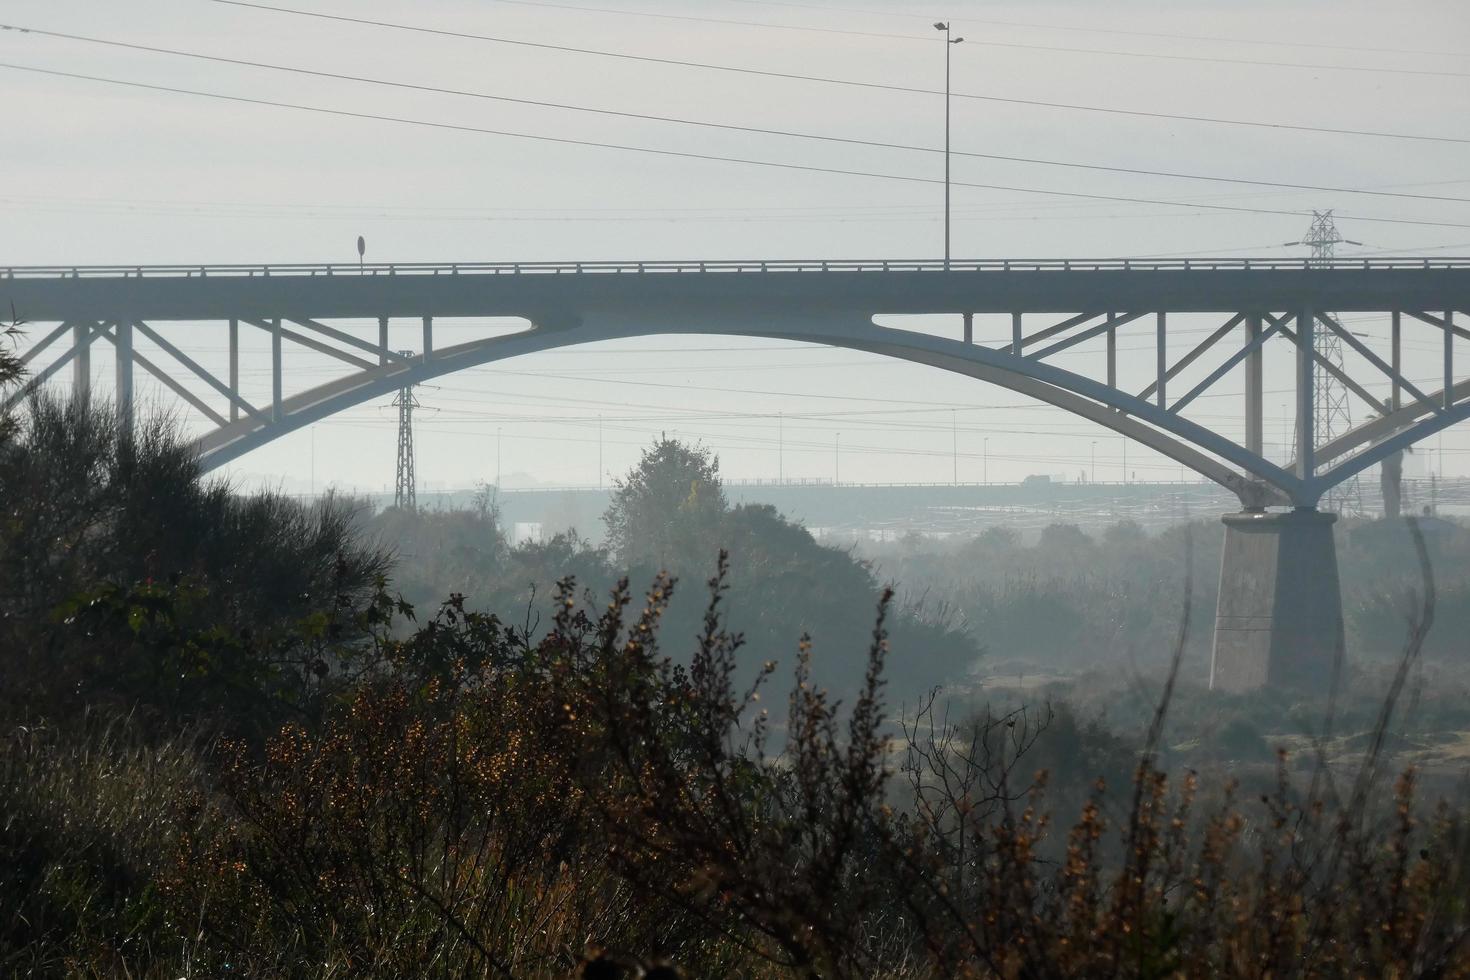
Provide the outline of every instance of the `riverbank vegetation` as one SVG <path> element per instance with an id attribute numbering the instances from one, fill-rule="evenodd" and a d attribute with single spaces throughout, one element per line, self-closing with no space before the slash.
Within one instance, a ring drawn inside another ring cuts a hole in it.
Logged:
<path id="1" fill-rule="evenodd" d="M 243 496 L 203 477 L 168 426 L 154 423 L 123 439 L 106 415 L 36 400 L 0 438 L 0 973 L 9 976 L 527 977 L 673 975 L 693 977 L 1470 976 L 1470 828 L 1451 788 L 1399 763 L 1406 729 L 1433 698 L 1413 703 L 1412 686 L 1437 609 L 1431 580 L 1418 581 L 1399 657 L 1366 712 L 1366 687 L 1333 705 L 1300 701 L 1301 737 L 1287 747 L 1258 724 L 1213 732 L 1206 752 L 1182 738 L 1202 714 L 1250 722 L 1249 707 L 1179 685 L 1180 665 L 1199 626 L 1186 573 L 1170 592 L 1176 615 L 1153 678 L 1103 712 L 1081 692 L 935 688 L 1004 651 L 1003 641 L 924 602 L 900 599 L 870 563 L 821 544 L 768 508 L 728 506 L 710 453 L 662 439 L 618 488 L 608 550 L 569 537 L 513 548 L 498 530 L 492 505 L 465 514 L 360 514 L 349 501 Z M 415 579 L 449 588 L 432 603 L 402 598 Z M 1331 740 L 1352 728 L 1353 753 Z"/>

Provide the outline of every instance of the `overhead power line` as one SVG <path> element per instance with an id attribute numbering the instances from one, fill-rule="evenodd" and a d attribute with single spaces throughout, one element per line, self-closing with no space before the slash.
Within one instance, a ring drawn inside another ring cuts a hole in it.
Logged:
<path id="1" fill-rule="evenodd" d="M 256 61 L 1 23 L 0 29 L 31 35 L 189 59 L 399 89 L 613 117 L 743 133 L 874 148 L 940 154 L 947 152 L 943 148 L 741 125 L 507 96 L 492 93 L 420 84 Z M 951 156 L 1130 175 L 1340 194 L 1349 194 L 1470 204 L 1470 198 L 1327 186 L 1114 166 L 1086 162 L 952 150 Z"/>
<path id="2" fill-rule="evenodd" d="M 923 224 L 939 221 L 943 212 L 917 208 L 908 214 L 858 214 L 653 215 L 517 215 L 499 216 L 487 213 L 447 214 L 441 209 L 431 209 L 425 212 L 361 210 L 355 211 L 318 211 L 309 206 L 296 207 L 271 205 L 249 210 L 200 207 L 186 203 L 174 206 L 136 205 L 109 207 L 94 201 L 50 203 L 28 203 L 21 199 L 0 197 L 0 205 L 9 205 L 8 210 L 41 213 L 139 215 L 216 220 L 219 215 L 239 220 L 356 222 L 365 219 L 400 222 L 531 224 L 695 224 L 699 225 L 736 224 L 752 225 Z M 990 214 L 982 209 L 955 208 L 954 216 L 986 214 L 988 223 L 1027 223 L 1088 220 L 1139 221 L 1201 217 L 1203 212 L 1183 210 L 1146 213 L 1030 214 Z M 1262 254 L 1280 246 L 1274 243 L 1251 249 L 1230 249 L 1226 251 L 1254 251 Z M 1155 258 L 1163 256 L 1126 254 L 1101 258 Z M 1182 254 L 1207 256 L 1215 252 L 1196 249 Z"/>
<path id="3" fill-rule="evenodd" d="M 1127 51 L 1001 41 L 976 38 L 969 41 L 978 46 L 1119 57 L 1243 65 L 1247 66 L 1322 71 L 1337 71 L 1448 77 L 1470 77 L 1470 73 L 1438 70 L 1308 63 L 1209 56 Z M 936 42 L 929 36 L 770 23 L 686 14 L 672 14 L 530 0 L 495 0 L 499 2 L 543 9 L 575 11 L 788 31 L 798 31 L 879 38 L 892 40 Z M 254 6 L 237 0 L 215 0 L 215 2 Z"/>
<path id="4" fill-rule="evenodd" d="M 492 0 L 494 2 L 540 9 L 587 12 L 658 19 L 788 31 L 831 34 L 898 40 L 931 42 L 931 38 L 926 35 L 871 31 L 741 20 L 686 14 L 674 14 L 548 2 L 540 0 Z"/>
<path id="5" fill-rule="evenodd" d="M 1017 48 L 1028 51 L 1056 51 L 1068 54 L 1099 54 L 1106 57 L 1141 57 L 1169 62 L 1203 62 L 1218 65 L 1246 65 L 1252 68 L 1287 68 L 1318 72 L 1368 72 L 1377 75 L 1426 75 L 1447 78 L 1470 78 L 1470 72 L 1449 72 L 1426 68 L 1375 68 L 1369 65 L 1314 65 L 1310 63 L 1209 56 L 1205 54 L 1162 54 L 1155 51 L 1122 51 L 1093 47 L 1065 47 L 1058 44 L 1026 44 L 1019 41 L 991 41 L 975 37 L 975 46 Z M 615 10 L 608 7 L 590 7 L 567 3 L 540 3 L 522 5 L 550 9 L 654 18 L 774 29 L 778 31 L 816 31 L 825 34 L 845 34 L 884 38 L 888 40 L 936 42 L 922 35 L 872 31 L 848 31 L 836 28 L 816 28 L 756 21 L 738 21 L 681 13 L 652 13 L 641 10 Z M 266 5 L 239 0 L 212 0 L 242 7 L 262 7 Z M 501 3 L 522 3 L 523 0 L 497 0 Z"/>
<path id="6" fill-rule="evenodd" d="M 372 202 L 336 203 L 316 201 L 255 201 L 167 198 L 73 197 L 0 195 L 0 204 L 32 211 L 85 209 L 113 213 L 149 213 L 202 216 L 213 213 L 247 217 L 279 218 L 285 210 L 293 217 L 359 219 L 365 216 L 398 220 L 513 221 L 724 221 L 931 220 L 943 212 L 937 204 L 850 204 L 815 206 L 712 205 L 696 207 L 471 207 L 467 205 L 401 205 Z M 1085 216 L 1109 220 L 1199 216 L 1189 210 L 1092 214 L 1077 210 L 1087 208 L 1105 208 L 1108 204 L 1079 204 L 1068 201 L 1041 202 L 1019 200 L 954 208 L 955 214 L 986 215 L 991 221 L 1073 220 Z M 1282 247 L 1279 241 L 1251 248 L 1193 249 L 1188 252 L 1134 254 L 1117 257 L 1145 258 L 1247 251 L 1268 252 Z M 1189 197 L 1188 201 L 1254 199 L 1294 192 L 1281 191 Z M 1372 185 L 1376 188 L 1438 186 L 1470 183 L 1470 177 L 1456 180 Z M 1404 247 L 1359 254 L 1417 254 L 1418 248 Z M 1432 249 L 1465 247 L 1435 243 Z"/>
<path id="7" fill-rule="evenodd" d="M 1312 64 L 1267 60 L 1143 52 L 1132 52 L 996 41 L 978 41 L 978 45 L 1017 49 L 1076 53 L 1126 58 L 1241 65 L 1252 67 L 1288 68 L 1321 71 L 1331 71 L 1435 77 L 1470 78 L 1470 72 L 1464 72 L 1424 69 L 1413 69 L 1351 65 Z"/>
<path id="8" fill-rule="evenodd" d="M 964 24 L 979 24 L 1051 31 L 1208 42 L 1373 53 L 1462 57 L 1463 52 L 1359 46 L 1254 38 L 1243 38 L 1102 28 L 991 19 L 965 16 Z M 846 12 L 928 23 L 939 15 L 923 16 L 908 12 L 882 11 L 864 8 L 791 2 L 787 0 L 729 0 L 734 2 L 826 12 Z M 534 0 L 502 0 L 502 2 L 532 3 Z"/>
<path id="9" fill-rule="evenodd" d="M 682 159 L 729 163 L 775 169 L 935 185 L 943 183 L 943 179 L 729 156 L 528 133 L 271 100 L 148 83 L 0 62 L 0 68 L 126 87 L 339 117 L 400 124 L 446 131 L 481 134 L 561 145 L 624 151 Z M 952 186 L 1089 200 L 1151 204 L 1221 212 L 1300 216 L 1304 211 L 1171 201 L 1151 198 L 1057 190 L 988 183 L 953 181 Z M 1470 223 L 1430 221 L 1414 219 L 1343 215 L 1364 222 L 1470 229 Z"/>
<path id="10" fill-rule="evenodd" d="M 211 0 L 216 3 L 273 12 L 403 31 L 630 61 L 825 84 L 926 95 L 943 96 L 942 90 L 840 78 L 763 70 L 745 67 L 641 55 L 510 38 L 282 7 L 239 0 Z M 1470 138 L 1411 134 L 1344 128 L 1319 127 L 1233 119 L 1190 114 L 1180 114 L 1110 108 L 1078 104 L 954 92 L 951 97 L 1007 104 L 1138 117 L 1338 135 L 1433 142 L 1470 143 Z"/>

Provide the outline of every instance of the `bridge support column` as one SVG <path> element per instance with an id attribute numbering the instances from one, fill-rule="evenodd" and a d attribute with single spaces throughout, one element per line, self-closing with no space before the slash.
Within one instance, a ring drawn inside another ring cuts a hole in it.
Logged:
<path id="1" fill-rule="evenodd" d="M 272 402 L 271 417 L 273 421 L 278 421 L 282 418 L 283 382 L 282 320 L 278 317 L 270 321 L 271 330 L 272 374 Z"/>
<path id="2" fill-rule="evenodd" d="M 1247 512 L 1224 516 L 1225 534 L 1211 674 L 1211 689 L 1242 693 L 1267 687 L 1326 692 L 1344 656 L 1344 626 L 1333 529 L 1337 516 L 1307 507 L 1283 513 Z"/>
<path id="3" fill-rule="evenodd" d="M 131 321 L 119 320 L 114 325 L 115 347 L 115 400 L 118 426 L 122 438 L 131 439 L 134 427 L 133 329 Z"/>
<path id="4" fill-rule="evenodd" d="M 72 341 L 74 346 L 72 398 L 76 406 L 84 413 L 90 407 L 91 389 L 91 364 L 90 351 L 93 327 L 90 323 L 72 325 L 73 336 Z"/>
<path id="5" fill-rule="evenodd" d="M 236 318 L 228 321 L 228 337 L 229 359 L 228 367 L 229 377 L 229 389 L 237 398 L 239 394 L 239 322 Z M 239 419 L 239 404 L 232 399 L 230 409 L 230 419 L 233 423 Z"/>

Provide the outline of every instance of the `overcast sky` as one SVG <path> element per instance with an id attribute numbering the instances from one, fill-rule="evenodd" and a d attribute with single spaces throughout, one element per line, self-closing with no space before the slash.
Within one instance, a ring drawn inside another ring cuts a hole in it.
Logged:
<path id="1" fill-rule="evenodd" d="M 358 234 L 376 261 L 933 257 L 941 251 L 942 190 L 937 184 L 718 162 L 472 132 L 424 123 L 935 180 L 942 171 L 942 97 L 716 70 L 353 23 L 201 0 L 2 0 L 0 20 L 10 26 L 85 36 L 93 42 L 1 31 L 0 264 L 353 261 Z M 1469 198 L 1470 6 L 1461 2 L 1107 2 L 952 3 L 594 0 L 579 4 L 515 0 L 263 0 L 267 5 L 524 42 L 931 90 L 943 87 L 943 51 L 931 22 L 948 18 L 967 41 L 954 49 L 954 92 L 953 114 L 955 151 L 1335 188 L 1309 191 L 957 157 L 954 180 L 1012 189 L 954 188 L 956 256 L 1294 255 L 1312 208 L 1337 208 L 1348 254 L 1470 254 L 1470 203 L 1347 193 L 1355 189 Z M 801 477 L 896 481 L 1013 480 L 1034 472 L 1120 478 L 1124 451 L 1117 435 L 978 383 L 854 353 L 755 341 L 663 338 L 548 353 L 458 374 L 420 393 L 419 474 L 426 485 L 464 486 L 495 477 L 498 432 L 501 471 L 559 485 L 596 483 L 600 414 L 603 473 L 624 471 L 659 430 L 704 440 L 734 478 Z M 375 488 L 392 484 L 394 414 L 367 405 L 250 454 L 229 470 L 248 482 Z M 891 149 L 747 133 L 372 84 L 102 45 L 100 40 L 515 99 L 918 147 Z M 223 330 L 171 324 L 167 334 L 211 364 L 221 359 Z M 121 81 L 405 120 L 371 119 L 118 85 Z M 1126 466 L 1140 478 L 1178 478 L 1178 468 L 1133 447 Z M 1267 439 L 1281 440 L 1287 376 L 1273 368 Z M 1020 100 L 1278 125 L 1240 125 L 1020 104 Z M 1470 440 L 1451 432 L 1442 465 L 1453 476 L 1470 472 Z M 330 361 L 296 360 L 288 391 L 331 378 Z M 1238 433 L 1230 389 L 1202 417 Z M 1447 142 L 1279 128 L 1306 127 L 1459 139 Z M 501 327 L 447 323 L 444 343 Z M 1139 203 L 1077 199 L 1045 191 L 1137 198 Z M 1434 376 L 1433 351 L 1423 349 L 1422 376 Z M 268 387 L 256 364 L 246 381 Z"/>

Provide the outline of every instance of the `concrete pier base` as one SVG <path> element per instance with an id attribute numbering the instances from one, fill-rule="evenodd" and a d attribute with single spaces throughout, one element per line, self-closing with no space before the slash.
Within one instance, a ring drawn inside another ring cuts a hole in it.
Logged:
<path id="1" fill-rule="evenodd" d="M 1245 692 L 1269 687 L 1322 693 L 1329 689 L 1344 653 L 1344 631 L 1340 588 L 1333 531 L 1336 515 L 1305 508 L 1283 513 L 1248 512 L 1224 516 L 1225 531 L 1210 688 L 1230 692 Z"/>

